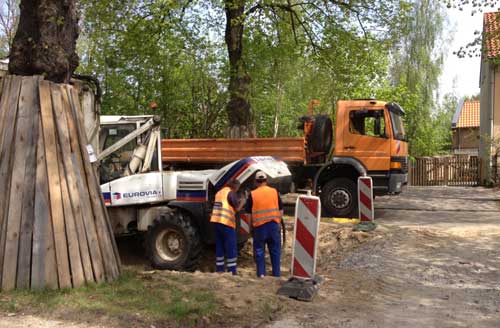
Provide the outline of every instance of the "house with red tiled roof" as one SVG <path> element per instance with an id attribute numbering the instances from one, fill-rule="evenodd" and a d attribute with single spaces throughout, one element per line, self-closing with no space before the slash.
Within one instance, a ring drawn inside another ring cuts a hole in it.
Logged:
<path id="1" fill-rule="evenodd" d="M 454 154 L 461 154 L 474 156 L 478 156 L 480 139 L 480 101 L 465 101 L 463 98 L 459 103 L 452 119 L 452 150 Z"/>
<path id="2" fill-rule="evenodd" d="M 500 172 L 498 168 L 499 164 L 498 160 L 499 156 L 495 156 L 496 150 L 493 140 L 500 140 L 500 12 L 492 12 L 483 14 L 483 37 L 481 57 L 480 84 L 480 140 L 479 155 L 481 159 L 481 181 L 484 183 L 492 180 L 494 172 Z"/>

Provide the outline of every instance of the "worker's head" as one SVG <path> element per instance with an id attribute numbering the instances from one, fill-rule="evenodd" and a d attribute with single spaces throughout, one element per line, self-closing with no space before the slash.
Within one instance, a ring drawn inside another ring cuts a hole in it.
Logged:
<path id="1" fill-rule="evenodd" d="M 227 185 L 231 188 L 232 191 L 238 191 L 238 190 L 240 186 L 240 182 L 238 180 L 234 179 L 233 179 L 229 181 Z"/>
<path id="2" fill-rule="evenodd" d="M 255 176 L 255 178 L 257 185 L 261 185 L 267 183 L 267 175 L 262 171 L 258 171 Z"/>

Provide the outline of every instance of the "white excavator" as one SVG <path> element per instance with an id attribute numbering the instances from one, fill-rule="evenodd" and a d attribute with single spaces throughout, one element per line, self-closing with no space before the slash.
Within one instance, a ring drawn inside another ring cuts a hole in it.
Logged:
<path id="1" fill-rule="evenodd" d="M 237 179 L 241 184 L 240 193 L 247 194 L 252 187 L 255 173 L 260 169 L 270 177 L 270 183 L 284 193 L 290 191 L 291 173 L 285 163 L 272 157 L 262 156 L 244 158 L 219 168 L 194 171 L 176 171 L 167 163 L 162 163 L 162 155 L 159 117 L 150 115 L 144 116 L 101 116 L 98 137 L 98 147 L 94 160 L 99 162 L 98 167 L 103 197 L 108 208 L 110 219 L 115 235 L 122 235 L 134 233 L 144 234 L 147 253 L 153 267 L 161 269 L 192 270 L 196 268 L 203 246 L 215 243 L 213 228 L 209 222 L 215 193 L 232 179 Z M 237 240 L 241 246 L 245 243 L 250 235 L 240 234 Z"/>

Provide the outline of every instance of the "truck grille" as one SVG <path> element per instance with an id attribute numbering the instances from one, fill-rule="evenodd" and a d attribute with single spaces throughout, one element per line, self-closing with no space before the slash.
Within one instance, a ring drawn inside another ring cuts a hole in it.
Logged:
<path id="1" fill-rule="evenodd" d="M 404 173 L 408 172 L 408 157 L 404 156 L 392 156 L 391 158 L 391 162 L 397 162 L 401 163 L 401 168 Z"/>

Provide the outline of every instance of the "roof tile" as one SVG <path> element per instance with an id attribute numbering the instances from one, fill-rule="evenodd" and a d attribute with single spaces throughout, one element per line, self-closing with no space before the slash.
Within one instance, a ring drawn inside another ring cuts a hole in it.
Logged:
<path id="1" fill-rule="evenodd" d="M 491 12 L 487 13 L 484 13 L 483 20 L 483 34 L 485 51 L 486 57 L 491 59 L 496 57 L 500 55 L 500 12 Z"/>
<path id="2" fill-rule="evenodd" d="M 458 128 L 471 127 L 480 127 L 480 101 L 465 101 L 462 108 L 456 127 Z"/>

